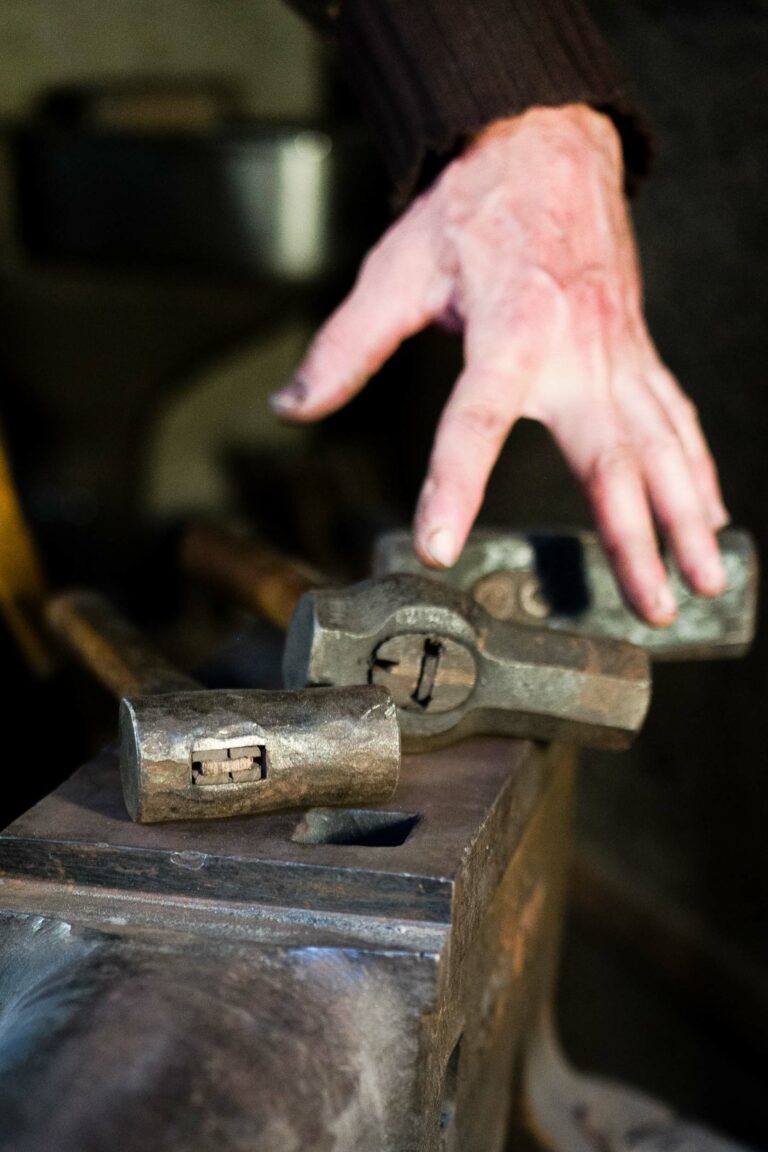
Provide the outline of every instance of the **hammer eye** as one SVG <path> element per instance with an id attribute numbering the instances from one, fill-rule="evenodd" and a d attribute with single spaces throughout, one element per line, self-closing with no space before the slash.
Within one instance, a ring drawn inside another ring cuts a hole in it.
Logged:
<path id="1" fill-rule="evenodd" d="M 191 781 L 194 786 L 216 786 L 224 784 L 258 782 L 266 779 L 268 774 L 266 746 L 250 746 L 248 747 L 226 747 L 215 749 L 196 749 L 192 751 Z"/>
<path id="2" fill-rule="evenodd" d="M 446 636 L 417 633 L 401 633 L 380 641 L 371 655 L 368 678 L 370 683 L 385 687 L 400 710 L 436 713 L 449 711 L 461 705 L 473 691 L 476 679 L 475 661 L 469 649 L 462 643 Z"/>

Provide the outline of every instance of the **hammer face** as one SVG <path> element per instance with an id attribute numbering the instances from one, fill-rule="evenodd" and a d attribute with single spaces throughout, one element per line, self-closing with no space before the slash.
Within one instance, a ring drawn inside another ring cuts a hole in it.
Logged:
<path id="1" fill-rule="evenodd" d="M 273 692 L 248 690 L 202 691 L 123 699 L 120 710 L 120 756 L 124 795 L 130 815 L 139 822 L 241 815 L 310 803 L 318 804 L 370 803 L 388 799 L 397 785 L 400 757 L 400 738 L 394 704 L 384 688 L 367 686 L 343 690 L 327 688 L 301 692 Z"/>
<path id="2" fill-rule="evenodd" d="M 385 680 L 397 704 L 404 746 L 412 750 L 444 744 L 473 732 L 563 741 L 607 748 L 625 748 L 640 728 L 650 700 L 650 676 L 647 655 L 638 648 L 622 642 L 556 633 L 492 619 L 466 592 L 421 577 L 403 575 L 365 582 L 344 591 L 319 591 L 303 596 L 288 632 L 284 660 L 284 679 L 289 686 L 312 684 L 350 685 Z"/>
<path id="3" fill-rule="evenodd" d="M 627 640 L 644 647 L 655 661 L 738 657 L 745 653 L 753 640 L 756 622 L 758 565 L 754 544 L 747 532 L 732 529 L 720 532 L 719 543 L 728 578 L 728 588 L 719 598 L 705 599 L 694 596 L 671 565 L 668 574 L 678 602 L 677 618 L 671 626 L 657 629 L 645 624 L 627 608 L 596 533 L 543 531 L 517 532 L 474 530 L 454 568 L 436 573 L 423 567 L 414 553 L 410 534 L 403 531 L 386 533 L 378 539 L 374 559 L 374 575 L 405 573 L 426 575 L 468 591 L 495 618 L 556 630 Z"/>

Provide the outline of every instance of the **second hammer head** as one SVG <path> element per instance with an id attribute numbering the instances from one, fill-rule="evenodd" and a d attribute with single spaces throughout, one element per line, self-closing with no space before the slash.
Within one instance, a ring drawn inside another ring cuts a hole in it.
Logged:
<path id="1" fill-rule="evenodd" d="M 626 606 L 609 561 L 595 532 L 538 529 L 522 532 L 474 529 L 458 561 L 452 568 L 437 572 L 423 568 L 414 551 L 411 534 L 405 531 L 386 532 L 377 540 L 372 571 L 378 576 L 406 573 L 425 575 L 467 591 L 494 617 L 546 629 L 627 640 L 646 649 L 654 662 L 742 657 L 754 639 L 757 605 L 758 563 L 755 545 L 747 531 L 732 528 L 719 533 L 719 546 L 729 582 L 726 591 L 716 598 L 695 597 L 673 565 L 667 562 L 668 576 L 679 608 L 673 625 L 659 629 L 644 622 Z"/>
<path id="2" fill-rule="evenodd" d="M 373 684 L 387 688 L 397 705 L 404 747 L 412 750 L 443 744 L 470 734 L 491 734 L 563 741 L 595 747 L 619 749 L 627 747 L 643 723 L 650 699 L 650 669 L 647 654 L 625 642 L 551 632 L 493 619 L 468 593 L 418 576 L 402 575 L 367 581 L 342 591 L 325 590 L 308 593 L 301 600 L 288 630 L 284 662 L 285 681 L 288 686 Z"/>

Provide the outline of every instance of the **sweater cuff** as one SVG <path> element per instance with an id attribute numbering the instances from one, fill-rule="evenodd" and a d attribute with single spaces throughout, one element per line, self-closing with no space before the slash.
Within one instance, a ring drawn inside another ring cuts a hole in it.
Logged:
<path id="1" fill-rule="evenodd" d="M 649 167 L 650 144 L 643 122 L 624 93 L 619 67 L 579 0 L 344 0 L 335 32 L 355 91 L 383 147 L 399 208 L 431 179 L 442 164 L 458 153 L 466 140 L 494 120 L 519 114 L 532 106 L 586 103 L 612 116 L 622 137 L 628 185 Z"/>

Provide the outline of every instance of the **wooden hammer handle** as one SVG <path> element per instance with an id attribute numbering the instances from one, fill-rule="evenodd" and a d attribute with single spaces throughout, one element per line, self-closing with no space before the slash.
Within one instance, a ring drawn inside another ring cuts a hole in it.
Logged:
<path id="1" fill-rule="evenodd" d="M 75 657 L 107 688 L 118 698 L 131 695 L 163 694 L 193 690 L 201 687 L 194 679 L 178 671 L 149 645 L 139 631 L 127 621 L 102 597 L 90 591 L 76 590 L 51 597 L 46 608 L 46 620 L 52 632 Z"/>
<path id="2" fill-rule="evenodd" d="M 186 573 L 219 590 L 248 611 L 265 618 L 283 630 L 288 626 L 298 601 L 304 593 L 324 584 L 324 579 L 308 567 L 259 546 L 218 525 L 200 521 L 189 528 L 182 543 L 181 566 Z"/>

